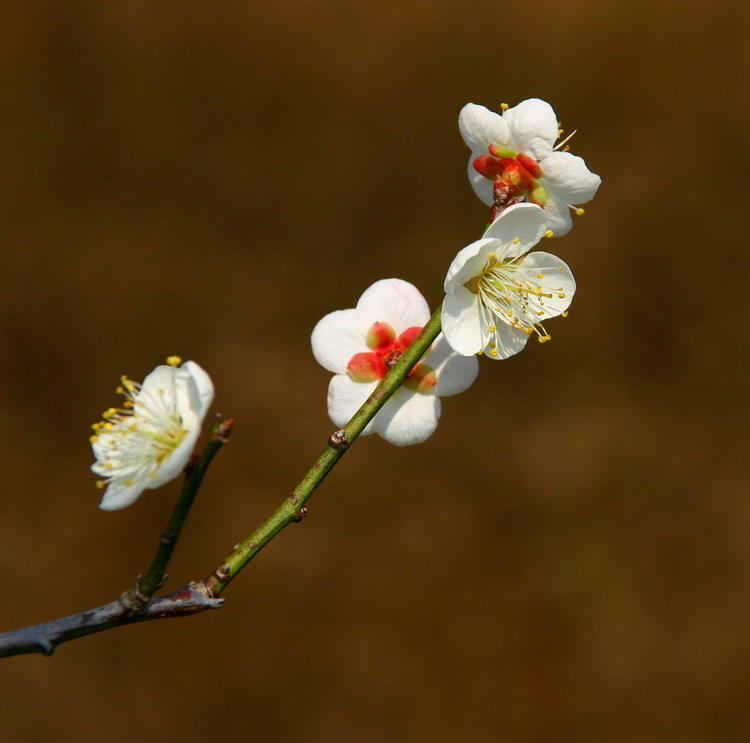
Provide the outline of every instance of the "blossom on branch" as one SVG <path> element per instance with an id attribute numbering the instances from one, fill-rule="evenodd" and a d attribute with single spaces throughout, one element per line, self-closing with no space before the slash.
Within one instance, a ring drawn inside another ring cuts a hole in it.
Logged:
<path id="1" fill-rule="evenodd" d="M 177 477 L 184 469 L 195 447 L 203 421 L 214 395 L 213 383 L 207 373 L 192 360 L 181 365 L 179 357 L 169 357 L 167 365 L 157 366 L 140 384 L 123 376 L 117 391 L 126 398 L 121 408 L 111 408 L 103 413 L 103 420 L 93 426 L 95 434 L 90 438 L 96 461 L 90 469 L 104 479 L 96 484 L 106 489 L 99 507 L 105 510 L 116 510 L 130 505 L 147 489 L 154 489 Z"/>
<path id="2" fill-rule="evenodd" d="M 356 308 L 332 312 L 321 319 L 314 329 L 311 338 L 313 354 L 321 365 L 335 374 L 330 383 L 328 393 L 328 413 L 335 426 L 343 426 L 348 422 L 402 355 L 430 318 L 429 307 L 420 292 L 411 284 L 399 279 L 387 279 L 376 282 L 362 294 Z M 478 371 L 476 359 L 463 357 L 453 352 L 441 334 L 399 388 L 382 407 L 363 431 L 363 436 L 375 432 L 391 443 L 400 446 L 420 443 L 426 440 L 436 429 L 441 410 L 440 397 L 456 394 L 465 390 L 473 383 Z"/>
<path id="3" fill-rule="evenodd" d="M 557 257 L 542 251 L 528 252 L 545 234 L 549 234 L 545 210 L 533 204 L 518 204 L 509 207 L 491 224 L 483 237 L 460 251 L 449 268 L 444 287 L 446 292 L 441 318 L 443 334 L 455 352 L 465 355 L 483 353 L 494 359 L 506 359 L 522 350 L 530 336 L 535 334 L 542 344 L 550 339 L 542 321 L 560 315 L 566 316 L 576 285 L 569 267 Z"/>
<path id="4" fill-rule="evenodd" d="M 593 198 L 602 179 L 588 170 L 583 159 L 561 150 L 570 137 L 555 146 L 555 142 L 562 132 L 552 107 L 541 99 L 527 99 L 511 109 L 504 106 L 504 114 L 496 114 L 483 106 L 470 103 L 463 107 L 459 116 L 459 129 L 471 152 L 468 165 L 469 179 L 478 197 L 492 208 L 491 220 L 496 219 L 504 209 L 516 203 L 531 202 L 544 208 L 548 226 L 557 236 L 567 233 L 572 225 L 570 209 L 581 215 L 584 211 L 576 206 Z"/>

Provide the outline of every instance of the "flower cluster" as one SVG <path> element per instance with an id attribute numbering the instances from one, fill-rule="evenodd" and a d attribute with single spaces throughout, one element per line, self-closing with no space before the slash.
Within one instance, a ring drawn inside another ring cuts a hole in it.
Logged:
<path id="1" fill-rule="evenodd" d="M 472 103 L 462 107 L 458 128 L 470 150 L 468 177 L 477 195 L 491 208 L 489 227 L 481 238 L 461 249 L 450 265 L 444 284 L 445 296 L 440 316 L 442 333 L 433 321 L 422 336 L 431 346 L 363 430 L 363 434 L 375 433 L 399 447 L 424 441 L 435 431 L 441 411 L 440 398 L 465 391 L 478 374 L 477 354 L 503 360 L 521 351 L 532 335 L 543 343 L 551 339 L 544 322 L 567 312 L 577 286 L 567 265 L 553 254 L 532 250 L 543 237 L 560 236 L 572 228 L 571 210 L 582 215 L 580 205 L 593 198 L 601 181 L 580 158 L 568 152 L 567 139 L 555 144 L 562 131 L 550 104 L 531 98 L 498 114 Z M 105 489 L 100 508 L 112 511 L 134 502 L 145 489 L 156 488 L 177 476 L 187 466 L 213 395 L 211 379 L 196 363 L 172 357 L 138 384 L 124 377 L 118 391 L 126 397 L 122 407 L 106 410 L 91 439 L 96 461 L 91 469 L 103 478 L 98 484 Z M 413 285 L 399 279 L 384 279 L 369 286 L 354 308 L 331 312 L 319 321 L 310 338 L 315 359 L 334 375 L 328 387 L 328 412 L 334 424 L 342 427 L 353 418 L 432 317 L 426 301 Z"/>
<path id="2" fill-rule="evenodd" d="M 550 317 L 566 316 L 577 285 L 568 266 L 554 255 L 533 249 L 542 238 L 565 234 L 572 226 L 570 211 L 583 214 L 579 205 L 593 199 L 601 179 L 589 171 L 582 159 L 567 152 L 567 139 L 555 145 L 562 131 L 550 104 L 531 98 L 497 115 L 481 105 L 468 104 L 460 111 L 459 129 L 470 150 L 469 180 L 476 193 L 491 209 L 490 224 L 482 238 L 463 248 L 451 263 L 444 284 L 445 295 L 441 315 L 442 333 L 400 388 L 369 423 L 364 433 L 376 432 L 390 442 L 400 445 L 422 442 L 435 430 L 440 412 L 439 397 L 463 391 L 473 382 L 477 372 L 474 355 L 485 355 L 493 359 L 506 359 L 522 350 L 532 335 L 545 344 L 551 337 L 544 324 Z M 320 364 L 335 374 L 328 389 L 328 412 L 334 424 L 342 426 L 356 413 L 418 333 L 430 314 L 424 299 L 412 285 L 394 278 L 374 284 L 361 296 L 357 308 L 330 313 L 319 322 L 312 334 L 313 353 Z"/>

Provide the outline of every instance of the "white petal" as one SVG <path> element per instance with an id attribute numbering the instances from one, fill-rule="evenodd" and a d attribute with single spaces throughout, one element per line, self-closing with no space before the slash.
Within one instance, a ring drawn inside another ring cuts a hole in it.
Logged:
<path id="1" fill-rule="evenodd" d="M 444 284 L 444 291 L 451 293 L 456 290 L 472 278 L 478 275 L 483 269 L 488 259 L 489 253 L 502 249 L 502 245 L 495 240 L 482 238 L 463 248 L 456 256 L 449 267 Z"/>
<path id="2" fill-rule="evenodd" d="M 566 234 L 572 229 L 572 220 L 570 209 L 565 201 L 560 198 L 552 188 L 547 191 L 548 197 L 547 205 L 543 209 L 545 221 L 544 226 L 544 230 L 549 229 L 553 231 L 555 238 Z"/>
<path id="3" fill-rule="evenodd" d="M 346 425 L 367 399 L 377 386 L 377 382 L 362 383 L 354 381 L 345 374 L 337 374 L 330 380 L 327 403 L 329 416 L 334 425 L 340 427 Z M 361 435 L 367 435 L 372 433 L 372 420 L 364 430 Z"/>
<path id="4" fill-rule="evenodd" d="M 589 171 L 583 159 L 568 152 L 562 152 L 556 151 L 546 156 L 540 164 L 543 170 L 543 175 L 541 182 L 545 189 L 551 189 L 560 199 L 568 204 L 578 204 L 585 203 L 593 198 L 601 182 L 601 178 Z"/>
<path id="5" fill-rule="evenodd" d="M 486 205 L 491 206 L 494 202 L 493 188 L 494 186 L 493 181 L 480 174 L 474 167 L 473 163 L 476 158 L 475 152 L 469 157 L 468 168 L 468 175 L 470 183 L 476 194 Z"/>
<path id="6" fill-rule="evenodd" d="M 481 320 L 478 296 L 461 285 L 453 292 L 446 295 L 443 303 L 442 316 L 442 330 L 446 340 L 453 350 L 464 356 L 471 356 L 484 348 L 487 342 L 489 335 Z"/>
<path id="7" fill-rule="evenodd" d="M 550 104 L 542 100 L 534 98 L 523 101 L 513 108 L 506 111 L 503 117 L 509 128 L 509 137 L 510 147 L 518 153 L 524 153 L 538 160 L 551 152 L 558 135 L 558 127 L 557 118 Z"/>
<path id="8" fill-rule="evenodd" d="M 126 507 L 134 502 L 141 494 L 146 487 L 143 477 L 133 481 L 127 486 L 124 479 L 120 479 L 114 480 L 108 484 L 99 506 L 100 509 L 108 511 L 117 510 Z"/>
<path id="9" fill-rule="evenodd" d="M 403 387 L 387 401 L 373 420 L 375 431 L 387 441 L 398 446 L 405 446 L 423 442 L 435 431 L 441 410 L 439 397 L 433 393 L 418 393 Z"/>
<path id="10" fill-rule="evenodd" d="M 485 107 L 477 104 L 469 103 L 464 106 L 459 115 L 459 129 L 464 140 L 471 149 L 478 154 L 488 154 L 488 148 L 490 144 L 495 144 L 507 146 L 509 135 L 507 123 L 502 116 L 491 111 Z"/>
<path id="11" fill-rule="evenodd" d="M 154 472 L 153 477 L 149 478 L 145 485 L 146 489 L 155 489 L 178 477 L 183 471 L 194 451 L 198 439 L 201 432 L 200 421 L 189 429 L 180 443 L 162 462 L 160 466 Z"/>
<path id="12" fill-rule="evenodd" d="M 488 228 L 483 237 L 497 239 L 504 247 L 502 253 L 498 253 L 498 257 L 508 258 L 518 256 L 530 250 L 541 238 L 547 228 L 546 224 L 548 220 L 545 210 L 537 205 L 529 203 L 522 203 L 508 207 L 500 215 Z"/>
<path id="13" fill-rule="evenodd" d="M 358 302 L 356 307 L 358 328 L 364 337 L 374 322 L 384 322 L 392 326 L 397 335 L 408 328 L 416 326 L 425 326 L 431 315 L 428 304 L 416 287 L 405 281 L 398 279 L 386 279 L 375 282 L 363 293 Z"/>
<path id="14" fill-rule="evenodd" d="M 357 323 L 357 311 L 353 309 L 347 309 L 333 312 L 325 316 L 316 324 L 311 336 L 312 351 L 316 361 L 329 371 L 340 374 L 345 373 L 348 364 L 354 354 L 371 351 L 366 344 L 365 335 L 359 329 Z"/>
<path id="15" fill-rule="evenodd" d="M 465 356 L 455 353 L 441 332 L 424 362 L 436 371 L 437 383 L 435 389 L 438 396 L 449 396 L 465 391 L 476 379 L 478 372 L 478 361 L 476 356 Z"/>
<path id="16" fill-rule="evenodd" d="M 496 346 L 497 355 L 492 355 L 490 346 L 485 347 L 485 354 L 488 358 L 500 360 L 508 358 L 523 350 L 530 336 L 523 332 L 504 323 L 498 323 L 497 328 L 498 345 Z"/>
<path id="17" fill-rule="evenodd" d="M 192 382 L 190 395 L 193 403 L 196 414 L 201 423 L 214 399 L 214 385 L 209 375 L 195 362 L 190 360 L 183 363 L 179 370 L 188 372 Z"/>
<path id="18" fill-rule="evenodd" d="M 541 286 L 544 294 L 552 294 L 552 297 L 537 297 L 529 294 L 529 310 L 533 312 L 543 312 L 545 315 L 539 315 L 540 320 L 551 317 L 555 317 L 567 310 L 571 303 L 576 289 L 576 284 L 571 271 L 567 264 L 554 255 L 540 251 L 535 251 L 524 257 L 522 266 L 529 282 Z M 543 274 L 543 278 L 537 278 L 539 273 Z"/>

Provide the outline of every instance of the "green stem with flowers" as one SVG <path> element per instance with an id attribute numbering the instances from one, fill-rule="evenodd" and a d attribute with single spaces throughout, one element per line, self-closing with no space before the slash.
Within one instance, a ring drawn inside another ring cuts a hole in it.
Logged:
<path id="1" fill-rule="evenodd" d="M 110 603 L 81 613 L 33 626 L 0 634 L 0 657 L 36 652 L 50 656 L 60 644 L 76 638 L 127 624 L 169 617 L 184 616 L 220 606 L 223 600 L 218 597 L 243 568 L 279 533 L 291 523 L 299 522 L 307 512 L 306 503 L 328 474 L 388 399 L 393 395 L 441 332 L 441 307 L 439 307 L 421 331 L 358 411 L 346 425 L 332 434 L 324 450 L 294 490 L 265 522 L 233 550 L 217 568 L 203 581 L 192 581 L 169 594 L 152 598 L 160 586 L 180 532 L 208 467 L 217 451 L 227 441 L 233 422 L 229 420 L 216 424 L 201 454 L 187 472 L 182 492 L 146 576 L 138 579 L 135 586 Z"/>

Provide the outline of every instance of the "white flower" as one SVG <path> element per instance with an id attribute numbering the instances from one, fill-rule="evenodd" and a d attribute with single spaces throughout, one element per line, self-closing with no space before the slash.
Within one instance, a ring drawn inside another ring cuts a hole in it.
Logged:
<path id="1" fill-rule="evenodd" d="M 513 204 L 528 201 L 545 208 L 548 226 L 557 236 L 567 233 L 572 225 L 570 208 L 582 215 L 583 210 L 574 206 L 592 200 L 602 179 L 589 171 L 583 159 L 564 151 L 558 151 L 570 137 L 554 147 L 555 141 L 562 132 L 552 107 L 541 99 L 528 99 L 509 109 L 504 105 L 504 113 L 500 115 L 472 102 L 464 106 L 459 115 L 459 129 L 466 143 L 472 149 L 468 166 L 469 179 L 479 198 L 492 207 L 491 220 L 495 219 L 504 209 Z"/>
<path id="2" fill-rule="evenodd" d="M 193 452 L 204 418 L 213 398 L 214 390 L 210 377 L 197 363 L 188 361 L 178 368 L 181 361 L 178 357 L 170 357 L 167 365 L 157 366 L 140 385 L 124 376 L 117 391 L 126 397 L 122 409 L 111 408 L 103 413 L 103 421 L 94 425 L 95 434 L 90 438 L 96 461 L 90 468 L 104 479 L 97 484 L 106 489 L 99 507 L 105 510 L 116 510 L 132 504 L 145 489 L 157 488 L 178 476 L 183 470 Z"/>
<path id="3" fill-rule="evenodd" d="M 543 325 L 544 320 L 560 315 L 566 316 L 575 290 L 575 282 L 568 266 L 556 256 L 540 251 L 527 253 L 545 234 L 547 220 L 543 209 L 533 204 L 519 204 L 509 207 L 491 224 L 483 238 L 469 245 L 460 251 L 449 268 L 444 287 L 446 292 L 442 314 L 442 330 L 450 346 L 459 353 L 467 356 L 481 352 L 495 359 L 506 359 L 522 350 L 531 334 L 536 334 L 540 342 L 546 342 L 550 337 Z"/>
<path id="4" fill-rule="evenodd" d="M 321 365 L 335 374 L 330 383 L 328 394 L 328 413 L 335 426 L 344 426 L 366 400 L 430 318 L 429 307 L 420 292 L 409 283 L 396 278 L 377 281 L 362 294 L 356 308 L 332 312 L 321 319 L 314 329 L 311 338 L 313 354 Z M 440 397 L 456 394 L 468 388 L 476 377 L 478 370 L 476 359 L 463 357 L 453 353 L 441 334 L 402 385 L 384 405 L 363 431 L 363 435 L 375 432 L 391 443 L 400 446 L 424 442 L 434 431 L 441 411 Z"/>

